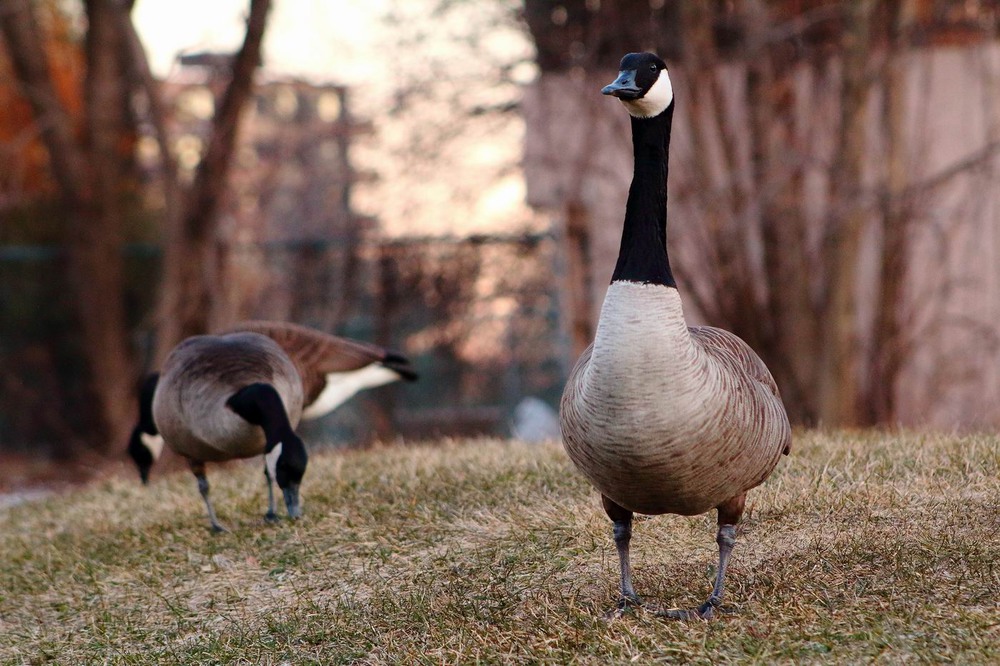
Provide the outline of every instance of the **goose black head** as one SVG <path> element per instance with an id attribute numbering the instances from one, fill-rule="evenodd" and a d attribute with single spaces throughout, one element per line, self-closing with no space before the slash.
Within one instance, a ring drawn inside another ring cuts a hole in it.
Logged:
<path id="1" fill-rule="evenodd" d="M 602 89 L 602 94 L 618 97 L 632 116 L 639 118 L 649 118 L 657 116 L 669 108 L 673 101 L 673 91 L 665 62 L 653 53 L 630 53 L 624 56 L 620 64 L 620 70 L 616 80 Z"/>
<path id="2" fill-rule="evenodd" d="M 164 443 L 153 418 L 152 409 L 153 398 L 159 377 L 159 373 L 153 373 L 146 377 L 141 386 L 139 394 L 139 419 L 132 432 L 127 449 L 129 455 L 135 463 L 139 471 L 143 484 L 148 484 L 150 469 L 162 451 Z"/>
<path id="3" fill-rule="evenodd" d="M 296 519 L 303 515 L 299 496 L 299 488 L 306 469 L 308 458 L 304 443 L 294 432 L 289 431 L 265 451 L 265 462 L 269 476 L 274 480 L 282 491 L 289 518 Z"/>

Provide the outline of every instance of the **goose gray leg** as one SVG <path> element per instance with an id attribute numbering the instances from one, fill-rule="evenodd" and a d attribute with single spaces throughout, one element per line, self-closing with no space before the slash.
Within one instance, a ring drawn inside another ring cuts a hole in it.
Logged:
<path id="1" fill-rule="evenodd" d="M 614 538 L 620 562 L 621 582 L 621 596 L 618 606 L 618 612 L 624 611 L 631 605 L 641 606 L 641 602 L 633 587 L 629 553 L 633 516 L 633 512 L 622 507 L 607 497 L 602 495 L 602 501 L 605 511 L 614 524 Z"/>
<path id="2" fill-rule="evenodd" d="M 709 619 L 713 617 L 714 611 L 721 603 L 724 591 L 724 580 L 731 553 L 735 544 L 736 526 L 740 519 L 745 508 L 746 493 L 742 493 L 717 507 L 718 517 L 718 523 L 717 541 L 719 548 L 719 564 L 716 578 L 712 593 L 706 601 L 696 610 L 671 609 L 665 612 L 666 616 L 675 619 Z"/>
<path id="3" fill-rule="evenodd" d="M 267 481 L 268 501 L 268 509 L 264 519 L 268 522 L 278 522 L 278 516 L 276 512 L 276 508 L 273 487 L 273 479 L 272 479 L 265 463 L 264 470 L 264 474 Z"/>
<path id="4" fill-rule="evenodd" d="M 195 461 L 190 461 L 190 467 L 197 480 L 198 488 L 206 507 L 211 525 L 211 529 L 214 534 L 229 531 L 219 523 L 209 497 L 210 488 L 205 471 L 205 466 L 203 462 Z"/>

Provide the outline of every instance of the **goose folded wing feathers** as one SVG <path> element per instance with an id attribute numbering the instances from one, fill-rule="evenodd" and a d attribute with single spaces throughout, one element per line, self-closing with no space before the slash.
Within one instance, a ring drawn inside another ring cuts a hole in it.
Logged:
<path id="1" fill-rule="evenodd" d="M 725 369 L 725 373 L 732 377 L 744 377 L 754 385 L 759 386 L 764 392 L 763 399 L 784 411 L 778 387 L 766 365 L 747 343 L 731 332 L 713 327 L 701 326 L 688 329 L 695 344 Z M 782 454 L 789 455 L 791 448 L 791 430 L 785 429 L 786 435 L 780 443 Z"/>
<path id="2" fill-rule="evenodd" d="M 291 359 L 300 373 L 307 404 L 314 402 L 325 389 L 330 374 L 356 371 L 375 363 L 381 364 L 399 374 L 400 378 L 411 381 L 417 378 L 416 372 L 412 370 L 408 359 L 403 355 L 370 343 L 344 338 L 292 323 L 256 320 L 239 323 L 230 328 L 230 332 L 240 331 L 255 332 L 269 337 L 279 344 Z"/>
<path id="3" fill-rule="evenodd" d="M 727 370 L 735 374 L 742 374 L 763 386 L 775 397 L 779 396 L 778 387 L 767 367 L 755 352 L 739 337 L 725 330 L 706 326 L 688 328 L 694 342 L 712 357 L 725 366 Z"/>

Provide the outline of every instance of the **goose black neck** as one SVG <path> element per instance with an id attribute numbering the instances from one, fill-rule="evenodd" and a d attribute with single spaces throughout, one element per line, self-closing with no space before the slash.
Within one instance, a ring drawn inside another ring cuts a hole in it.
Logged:
<path id="1" fill-rule="evenodd" d="M 667 255 L 666 240 L 668 153 L 674 106 L 672 102 L 664 112 L 652 118 L 631 118 L 634 156 L 634 173 L 628 196 L 619 256 L 611 281 L 626 281 L 676 287 Z"/>
<path id="2" fill-rule="evenodd" d="M 159 373 L 152 373 L 145 378 L 140 388 L 139 399 L 139 422 L 137 426 L 141 432 L 153 435 L 159 434 L 153 415 L 152 408 L 153 400 L 158 382 L 159 378 Z"/>
<path id="3" fill-rule="evenodd" d="M 265 433 L 266 443 L 266 451 L 270 451 L 277 443 L 290 439 L 289 434 L 294 434 L 281 397 L 272 385 L 261 383 L 253 383 L 239 390 L 228 399 L 226 404 L 237 414 L 250 423 L 261 427 Z"/>

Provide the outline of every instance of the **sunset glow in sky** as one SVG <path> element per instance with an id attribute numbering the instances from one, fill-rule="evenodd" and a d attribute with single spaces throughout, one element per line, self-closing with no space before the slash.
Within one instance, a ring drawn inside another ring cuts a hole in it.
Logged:
<path id="1" fill-rule="evenodd" d="M 377 73 L 384 65 L 378 57 L 379 18 L 388 10 L 388 0 L 278 0 L 273 3 L 264 45 L 264 69 L 270 73 L 303 77 L 317 82 L 334 81 L 339 83 L 356 84 Z M 171 71 L 178 53 L 193 51 L 233 51 L 238 48 L 244 34 L 247 0 L 139 0 L 132 14 L 147 50 L 155 73 L 164 77 Z"/>
<path id="2" fill-rule="evenodd" d="M 488 63 L 517 57 L 530 64 L 532 46 L 524 33 L 499 19 L 504 5 L 464 5 L 443 14 L 431 14 L 432 0 L 273 0 L 263 47 L 263 79 L 300 78 L 315 83 L 335 83 L 352 87 L 351 106 L 354 113 L 373 122 L 374 134 L 360 137 L 351 152 L 356 167 L 377 174 L 375 181 L 355 188 L 353 202 L 361 211 L 380 218 L 382 231 L 389 234 L 468 233 L 524 226 L 531 215 L 526 206 L 523 179 L 516 166 L 520 159 L 524 122 L 514 114 L 499 124 L 463 116 L 452 100 L 495 102 L 495 95 L 517 95 L 491 82 Z M 248 0 L 138 0 L 132 15 L 157 77 L 168 78 L 177 71 L 176 55 L 188 52 L 235 52 L 243 40 Z M 398 91 L 427 83 L 433 72 L 433 84 L 448 90 L 419 98 L 405 112 L 388 112 Z M 449 131 L 438 141 L 429 142 L 436 150 L 426 155 L 415 154 L 413 146 L 443 125 Z M 518 82 L 531 80 L 533 68 L 518 67 L 526 72 Z"/>

